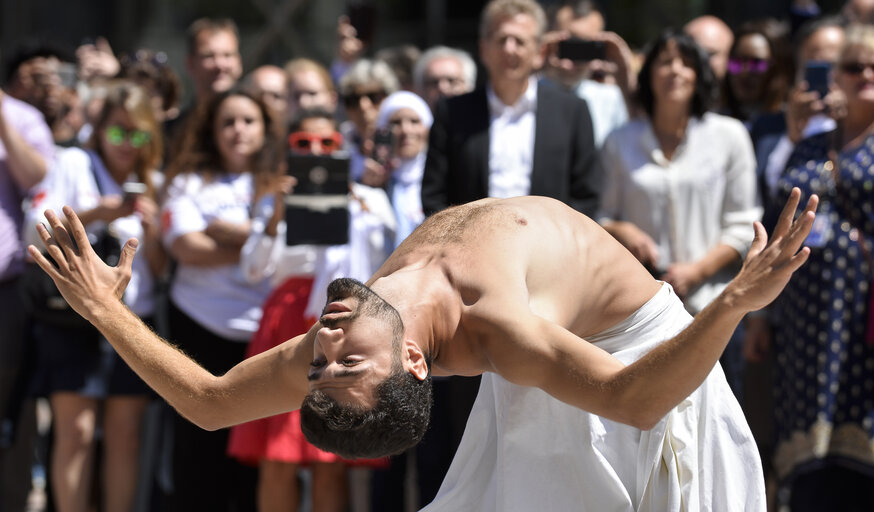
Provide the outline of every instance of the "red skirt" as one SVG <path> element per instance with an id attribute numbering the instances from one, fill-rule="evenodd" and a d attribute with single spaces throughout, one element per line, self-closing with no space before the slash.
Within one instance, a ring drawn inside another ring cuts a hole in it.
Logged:
<path id="1" fill-rule="evenodd" d="M 345 462 L 351 465 L 362 465 L 372 467 L 387 467 L 388 458 L 373 459 L 347 460 L 336 455 L 319 449 L 307 442 L 300 428 L 300 413 L 296 410 L 289 412 L 249 422 L 232 427 L 229 438 L 228 455 L 249 464 L 257 465 L 262 459 L 304 465 L 312 463 Z M 305 318 L 305 313 L 313 283 L 313 277 L 291 277 L 273 291 L 264 304 L 262 318 L 258 330 L 247 347 L 247 357 L 251 357 L 274 347 L 289 339 L 306 332 L 316 320 Z"/>

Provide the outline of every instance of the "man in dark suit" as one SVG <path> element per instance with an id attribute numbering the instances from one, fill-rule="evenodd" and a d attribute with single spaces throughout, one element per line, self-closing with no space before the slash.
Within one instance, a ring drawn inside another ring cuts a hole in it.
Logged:
<path id="1" fill-rule="evenodd" d="M 427 214 L 484 197 L 506 197 L 531 194 L 553 197 L 590 216 L 596 212 L 602 174 L 594 143 L 590 114 L 584 101 L 547 83 L 538 83 L 534 74 L 542 65 L 545 51 L 540 39 L 547 23 L 542 8 L 532 0 L 493 0 L 484 9 L 480 30 L 480 56 L 490 78 L 487 85 L 470 93 L 440 101 L 435 111 L 422 187 L 423 208 Z"/>

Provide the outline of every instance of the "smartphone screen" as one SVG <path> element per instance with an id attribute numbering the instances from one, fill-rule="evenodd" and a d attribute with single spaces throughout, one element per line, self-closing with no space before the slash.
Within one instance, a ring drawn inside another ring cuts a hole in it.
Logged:
<path id="1" fill-rule="evenodd" d="M 375 131 L 373 138 L 373 149 L 372 158 L 383 166 L 387 166 L 391 158 L 393 150 L 393 136 L 391 130 L 387 129 L 381 129 Z"/>
<path id="2" fill-rule="evenodd" d="M 576 38 L 572 38 L 558 42 L 558 57 L 562 59 L 567 59 L 575 61 L 580 61 L 603 60 L 605 57 L 605 46 L 603 41 L 586 40 Z"/>
<path id="3" fill-rule="evenodd" d="M 122 185 L 123 195 L 124 202 L 133 201 L 139 196 L 146 193 L 147 187 L 144 183 L 134 182 L 127 182 Z"/>
<path id="4" fill-rule="evenodd" d="M 825 96 L 829 90 L 831 63 L 824 61 L 813 61 L 807 63 L 805 67 L 804 78 L 808 85 L 809 90 L 818 92 L 821 98 Z"/>

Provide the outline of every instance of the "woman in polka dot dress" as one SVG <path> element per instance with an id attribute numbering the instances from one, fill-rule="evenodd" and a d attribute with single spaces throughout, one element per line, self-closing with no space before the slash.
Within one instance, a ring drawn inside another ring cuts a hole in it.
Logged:
<path id="1" fill-rule="evenodd" d="M 819 194 L 820 205 L 815 224 L 806 244 L 812 249 L 809 261 L 798 272 L 775 303 L 772 313 L 775 326 L 775 408 L 776 450 L 774 461 L 778 477 L 789 492 L 790 510 L 874 510 L 874 335 L 867 327 L 872 277 L 870 243 L 874 238 L 874 26 L 851 28 L 834 73 L 835 86 L 847 96 L 847 112 L 837 130 L 805 139 L 796 149 L 778 183 L 776 204 L 785 200 L 793 186 L 800 187 L 805 195 Z"/>

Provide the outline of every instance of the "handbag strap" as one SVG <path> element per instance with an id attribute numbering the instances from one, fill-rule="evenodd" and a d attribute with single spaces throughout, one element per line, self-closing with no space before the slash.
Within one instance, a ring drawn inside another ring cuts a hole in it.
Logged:
<path id="1" fill-rule="evenodd" d="M 104 195 L 104 191 L 102 185 L 101 187 L 100 179 L 97 173 L 97 158 L 96 153 L 90 150 L 85 151 L 89 159 L 89 168 L 91 172 L 95 182 L 99 195 L 102 196 Z"/>

